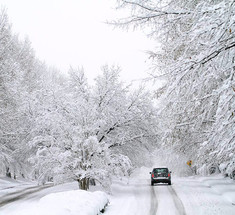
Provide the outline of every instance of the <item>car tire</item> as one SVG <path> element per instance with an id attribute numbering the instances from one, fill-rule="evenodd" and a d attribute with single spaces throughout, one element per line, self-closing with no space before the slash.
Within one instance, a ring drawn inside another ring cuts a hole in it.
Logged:
<path id="1" fill-rule="evenodd" d="M 153 184 L 155 183 L 151 181 L 151 186 L 155 185 Z"/>
<path id="2" fill-rule="evenodd" d="M 168 185 L 171 185 L 171 181 L 170 182 L 169 180 Z"/>

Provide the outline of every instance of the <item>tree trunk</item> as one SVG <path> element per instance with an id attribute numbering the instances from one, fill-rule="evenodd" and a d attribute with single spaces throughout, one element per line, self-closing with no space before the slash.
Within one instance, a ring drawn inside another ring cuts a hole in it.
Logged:
<path id="1" fill-rule="evenodd" d="M 95 179 L 91 178 L 89 181 L 89 184 L 93 186 L 97 186 L 96 185 Z"/>
<path id="2" fill-rule="evenodd" d="M 11 173 L 9 167 L 6 167 L 6 176 L 10 178 L 11 178 Z"/>
<path id="3" fill-rule="evenodd" d="M 88 190 L 89 188 L 89 178 L 85 178 L 78 180 L 79 186 L 80 189 L 83 190 Z"/>

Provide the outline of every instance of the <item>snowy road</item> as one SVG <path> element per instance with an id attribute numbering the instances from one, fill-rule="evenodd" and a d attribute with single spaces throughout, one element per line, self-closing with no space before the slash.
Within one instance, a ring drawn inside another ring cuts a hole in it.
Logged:
<path id="1" fill-rule="evenodd" d="M 150 180 L 143 179 L 138 182 L 132 184 L 126 185 L 123 181 L 123 184 L 115 182 L 116 185 L 113 188 L 114 196 L 111 196 L 111 199 L 113 199 L 114 204 L 111 202 L 110 206 L 107 208 L 107 212 L 104 214 L 111 215 L 120 214 L 124 215 L 131 214 L 139 215 L 143 214 L 148 215 L 156 215 L 160 214 L 171 215 L 173 214 L 178 215 L 186 215 L 185 209 L 181 200 L 178 196 L 173 187 L 166 184 L 157 184 L 153 186 L 150 185 Z"/>
<path id="2" fill-rule="evenodd" d="M 105 214 L 108 215 L 154 215 L 229 215 L 235 215 L 235 182 L 232 180 L 219 175 L 214 177 L 192 177 L 178 178 L 173 176 L 172 182 L 172 186 L 165 184 L 156 184 L 153 186 L 150 185 L 150 177 L 148 174 L 149 170 L 142 169 L 142 170 L 133 174 L 129 182 L 123 180 L 123 182 L 115 182 L 112 189 L 113 193 L 110 197 L 110 203 Z"/>
<path id="3" fill-rule="evenodd" d="M 33 186 L 25 188 L 21 190 L 16 191 L 7 193 L 7 194 L 1 196 L 0 207 L 1 207 L 15 201 L 24 199 L 26 197 L 48 188 L 52 186 L 52 184 L 46 184 L 48 185 L 40 186 Z M 4 190 L 11 189 L 15 188 L 14 187 L 10 187 L 8 188 L 4 188 Z"/>
<path id="4" fill-rule="evenodd" d="M 154 195 L 153 197 L 152 195 L 152 205 L 156 205 L 158 206 L 150 210 L 150 215 L 163 214 L 167 214 L 171 215 L 174 210 L 174 214 L 182 215 L 186 215 L 185 210 L 180 198 L 177 195 L 173 187 L 163 184 L 159 184 L 153 187 L 152 187 Z M 167 208 L 166 206 L 167 204 Z"/>

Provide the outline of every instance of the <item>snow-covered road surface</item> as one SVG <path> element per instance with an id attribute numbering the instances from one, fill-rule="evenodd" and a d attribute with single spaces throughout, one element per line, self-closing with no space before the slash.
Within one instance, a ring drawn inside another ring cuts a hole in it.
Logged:
<path id="1" fill-rule="evenodd" d="M 149 213 L 152 215 L 161 214 L 165 214 L 165 215 L 169 214 L 170 215 L 174 210 L 174 214 L 183 215 L 187 214 L 185 212 L 185 210 L 183 204 L 181 200 L 176 193 L 173 187 L 174 186 L 170 186 L 163 184 L 159 184 L 153 187 L 154 191 L 155 192 L 157 197 L 156 200 L 157 201 L 159 206 L 158 207 L 155 213 Z"/>
<path id="2" fill-rule="evenodd" d="M 48 185 L 40 186 L 30 186 L 32 187 L 22 188 L 21 190 L 10 192 L 4 195 L 1 195 L 0 207 L 1 207 L 12 202 L 19 200 L 21 200 L 26 197 L 37 192 L 41 191 L 50 187 L 52 187 L 52 184 L 46 184 Z M 13 189 L 16 187 L 9 187 L 11 188 L 6 188 L 9 189 Z"/>
<path id="3" fill-rule="evenodd" d="M 155 215 L 159 214 L 170 215 L 174 214 L 181 215 L 186 215 L 185 210 L 183 204 L 181 200 L 178 196 L 173 187 L 166 184 L 157 184 L 153 186 L 150 185 L 150 179 L 142 179 L 138 182 L 130 181 L 129 185 L 125 184 L 125 182 L 119 183 L 115 182 L 115 184 L 113 187 L 113 194 L 110 198 L 110 203 L 105 214 L 110 215 L 118 215 L 116 214 L 125 215 L 131 215 L 129 214 L 138 215 L 144 214 L 147 215 Z"/>
<path id="4" fill-rule="evenodd" d="M 105 214 L 108 215 L 166 215 L 235 215 L 235 182 L 232 180 L 219 175 L 211 177 L 188 177 L 180 178 L 172 176 L 172 185 L 170 186 L 166 184 L 156 184 L 153 186 L 150 185 L 150 177 L 148 173 L 151 170 L 143 168 L 134 172 L 128 183 L 124 180 L 121 182 L 115 182 L 113 186 L 113 195 L 110 196 L 110 203 Z"/>

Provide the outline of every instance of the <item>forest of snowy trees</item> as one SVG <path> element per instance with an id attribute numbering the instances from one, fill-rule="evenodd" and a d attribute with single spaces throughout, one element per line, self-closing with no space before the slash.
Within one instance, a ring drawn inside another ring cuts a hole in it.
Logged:
<path id="1" fill-rule="evenodd" d="M 88 84 L 83 68 L 71 68 L 66 75 L 54 68 L 49 67 L 37 59 L 28 40 L 21 41 L 12 30 L 6 13 L 3 9 L 0 14 L 0 173 L 9 177 L 23 177 L 37 180 L 42 184 L 49 180 L 55 183 L 61 183 L 68 180 L 77 180 L 82 189 L 88 189 L 90 179 L 95 179 L 108 189 L 111 176 L 129 175 L 133 167 L 146 164 L 155 154 L 162 155 L 171 154 L 162 157 L 175 165 L 186 165 L 187 159 L 192 159 L 197 174 L 207 174 L 217 170 L 227 174 L 235 174 L 235 37 L 235 0 L 211 0 L 207 1 L 197 0 L 164 1 L 160 0 L 118 0 L 119 8 L 130 8 L 130 16 L 113 23 L 124 28 L 141 28 L 150 36 L 156 40 L 156 49 L 149 52 L 152 63 L 152 72 L 151 79 L 163 79 L 164 86 L 155 90 L 153 96 L 141 86 L 135 90 L 119 79 L 120 68 L 106 65 L 102 67 L 102 75 L 97 76 L 93 85 Z M 155 106 L 153 100 L 157 100 Z"/>
<path id="2" fill-rule="evenodd" d="M 88 189 L 89 179 L 94 179 L 99 182 L 105 187 L 109 187 L 110 175 L 129 175 L 133 165 L 128 157 L 114 150 L 117 147 L 135 143 L 136 147 L 143 145 L 147 149 L 149 144 L 155 144 L 156 134 L 156 111 L 152 104 L 152 98 L 142 87 L 132 91 L 130 86 L 120 81 L 119 76 L 120 68 L 112 66 L 103 66 L 101 75 L 96 78 L 94 86 L 89 86 L 83 68 L 70 68 L 67 75 L 63 75 L 55 69 L 47 67 L 35 57 L 29 41 L 19 41 L 18 37 L 12 31 L 6 13 L 2 10 L 0 24 L 0 50 L 1 54 L 0 63 L 1 75 L 0 126 L 1 138 L 0 151 L 1 173 L 14 177 L 21 176 L 36 179 L 41 183 L 52 180 L 56 183 L 61 183 L 67 180 L 78 180 L 82 189 Z M 134 148 L 131 153 L 136 153 Z"/>

